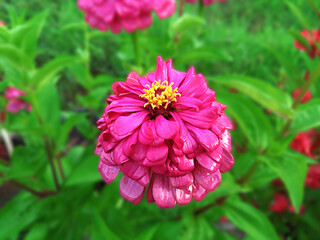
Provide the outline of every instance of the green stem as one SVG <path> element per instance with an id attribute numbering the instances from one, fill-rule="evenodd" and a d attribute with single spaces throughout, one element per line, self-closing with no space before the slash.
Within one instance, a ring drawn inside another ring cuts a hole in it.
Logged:
<path id="1" fill-rule="evenodd" d="M 140 46 L 139 41 L 139 34 L 137 29 L 136 31 L 131 34 L 132 40 L 135 56 L 135 58 L 137 66 L 141 68 L 142 67 L 141 62 Z"/>
<path id="2" fill-rule="evenodd" d="M 52 174 L 54 182 L 56 189 L 59 189 L 60 187 L 58 180 L 57 173 L 54 164 L 54 160 L 53 153 L 51 150 L 51 146 L 49 140 L 47 136 L 43 136 L 43 138 L 45 146 L 46 153 L 48 158 Z M 41 126 L 42 124 L 43 126 L 43 121 L 41 116 L 38 104 L 34 94 L 32 92 L 31 94 L 32 100 L 33 104 L 32 104 L 36 114 L 38 120 Z"/>
<path id="3" fill-rule="evenodd" d="M 179 12 L 179 16 L 180 18 L 183 14 L 184 10 L 184 6 L 185 0 L 180 0 Z"/>
<path id="4" fill-rule="evenodd" d="M 204 6 L 202 0 L 197 1 L 199 2 L 199 16 L 204 17 Z"/>

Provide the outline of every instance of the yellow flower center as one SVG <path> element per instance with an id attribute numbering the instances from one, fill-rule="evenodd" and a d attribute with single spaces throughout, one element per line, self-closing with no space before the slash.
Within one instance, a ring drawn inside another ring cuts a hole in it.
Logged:
<path id="1" fill-rule="evenodd" d="M 155 108 L 160 108 L 165 103 L 164 109 L 165 108 L 167 108 L 169 104 L 173 101 L 177 101 L 176 97 L 181 95 L 178 91 L 178 90 L 177 86 L 173 91 L 172 86 L 175 83 L 171 83 L 170 86 L 167 81 L 163 81 L 161 84 L 161 80 L 160 80 L 153 82 L 151 88 L 149 84 L 145 85 L 149 89 L 143 89 L 144 92 L 145 90 L 145 94 L 143 94 L 139 95 L 139 96 L 148 100 L 148 102 L 143 106 L 145 107 L 150 104 L 153 110 Z"/>

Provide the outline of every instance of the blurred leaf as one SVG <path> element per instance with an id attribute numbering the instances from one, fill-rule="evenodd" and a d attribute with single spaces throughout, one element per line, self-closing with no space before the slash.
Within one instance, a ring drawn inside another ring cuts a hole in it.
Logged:
<path id="1" fill-rule="evenodd" d="M 264 111 L 255 104 L 249 100 L 245 97 L 238 94 L 233 94 L 225 91 L 223 92 L 219 92 L 218 98 L 222 103 L 227 105 L 226 111 L 234 118 L 244 134 L 245 134 L 251 144 L 261 151 L 267 148 L 272 140 L 274 135 L 274 129 L 266 115 Z"/>
<path id="2" fill-rule="evenodd" d="M 32 62 L 36 54 L 36 50 L 38 39 L 39 37 L 45 22 L 47 14 L 47 11 L 44 11 L 23 24 L 17 26 L 11 30 L 11 34 L 10 35 L 11 41 L 13 44 L 24 52 L 28 58 L 29 61 Z"/>
<path id="3" fill-rule="evenodd" d="M 276 113 L 290 117 L 293 115 L 293 110 L 291 109 L 292 101 L 291 97 L 287 94 L 274 87 L 268 83 L 261 80 L 245 76 L 237 75 L 229 75 L 225 76 L 221 76 L 209 77 L 208 80 L 214 82 L 212 83 L 217 83 L 222 84 L 235 89 L 245 94 L 266 108 Z"/>
<path id="4" fill-rule="evenodd" d="M 202 17 L 185 14 L 183 16 L 179 18 L 173 23 L 171 27 L 174 32 L 178 33 L 182 33 L 188 31 L 190 31 L 191 28 L 203 26 L 205 23 L 204 19 Z"/>
<path id="5" fill-rule="evenodd" d="M 67 186 L 69 186 L 82 183 L 89 183 L 101 180 L 101 177 L 98 170 L 98 156 L 94 155 L 94 149 L 90 148 L 85 149 L 88 151 L 81 156 L 80 160 L 76 166 L 75 166 L 70 174 L 67 178 L 65 184 Z"/>
<path id="6" fill-rule="evenodd" d="M 48 224 L 44 223 L 39 223 L 34 225 L 33 225 L 29 232 L 28 231 L 27 236 L 23 239 L 26 240 L 36 240 L 45 239 L 48 228 L 49 227 Z"/>
<path id="7" fill-rule="evenodd" d="M 92 221 L 93 221 L 91 234 L 91 238 L 90 239 L 94 240 L 109 239 L 116 240 L 120 240 L 120 238 L 114 234 L 111 230 L 106 224 L 102 217 L 101 216 L 98 212 L 98 211 L 94 209 L 93 212 L 93 217 Z"/>
<path id="8" fill-rule="evenodd" d="M 315 128 L 320 126 L 320 99 L 315 99 L 308 102 L 300 105 L 298 108 L 292 123 L 290 129 L 295 132 L 299 132 L 308 130 L 312 128 Z"/>
<path id="9" fill-rule="evenodd" d="M 145 230 L 135 238 L 133 239 L 136 240 L 150 240 L 154 239 L 154 235 L 155 235 L 157 230 L 159 226 L 157 223 L 156 225 L 150 228 L 148 228 Z"/>
<path id="10" fill-rule="evenodd" d="M 295 16 L 297 19 L 305 29 L 309 30 L 311 29 L 309 24 L 305 18 L 303 13 L 302 13 L 296 5 L 291 2 L 287 1 L 284 2 L 288 5 L 288 6 L 291 11 Z"/>
<path id="11" fill-rule="evenodd" d="M 19 235 L 19 232 L 25 229 L 30 224 L 37 219 L 43 209 L 42 206 L 43 205 L 38 199 L 31 195 L 26 193 L 20 193 L 3 207 L 0 212 L 0 224 L 1 228 L 0 235 L 0 239 L 9 239 L 15 235 Z"/>
<path id="12" fill-rule="evenodd" d="M 47 63 L 39 69 L 36 72 L 32 79 L 32 83 L 36 85 L 40 89 L 44 87 L 48 84 L 51 79 L 61 70 L 67 66 L 80 60 L 79 59 L 78 57 L 70 56 L 60 56 L 56 58 Z"/>
<path id="13" fill-rule="evenodd" d="M 36 92 L 36 105 L 33 104 L 34 110 L 39 112 L 41 116 L 42 120 L 42 124 L 51 125 L 52 130 L 54 131 L 54 128 L 59 128 L 60 126 L 61 120 L 60 103 L 57 88 L 55 84 L 53 83 L 49 83 L 42 87 L 40 91 Z M 53 135 L 57 134 L 57 130 L 51 134 L 52 135 Z"/>
<path id="14" fill-rule="evenodd" d="M 86 89 L 88 89 L 92 81 L 92 77 L 90 73 L 84 65 L 80 63 L 76 63 L 69 66 L 69 68 L 71 72 L 74 76 L 76 80 L 80 85 Z"/>
<path id="15" fill-rule="evenodd" d="M 207 46 L 203 46 L 203 47 L 194 48 L 189 50 L 184 50 L 186 49 L 181 50 L 184 52 L 179 52 L 174 58 L 173 56 L 175 64 L 179 65 L 180 64 L 188 64 L 193 63 L 199 61 L 207 60 L 211 62 L 216 61 L 231 61 L 232 59 L 223 49 L 219 49 Z"/>
<path id="16" fill-rule="evenodd" d="M 268 165 L 281 179 L 284 183 L 289 194 L 292 203 L 295 209 L 299 212 L 303 199 L 304 191 L 304 187 L 305 179 L 307 171 L 307 164 L 306 157 L 300 154 L 287 151 L 282 157 L 276 158 L 269 158 L 261 157 Z"/>
<path id="17" fill-rule="evenodd" d="M 16 66 L 21 67 L 25 66 L 24 65 L 24 55 L 22 51 L 21 53 L 21 50 L 12 45 L 6 44 L 1 44 L 0 47 L 0 55 L 1 59 L 2 57 L 10 61 Z"/>
<path id="18" fill-rule="evenodd" d="M 274 240 L 279 239 L 275 230 L 273 226 L 265 215 L 261 211 L 250 205 L 241 201 L 240 199 L 233 198 L 229 198 L 224 206 L 225 214 L 228 219 L 239 228 L 248 234 L 252 239 L 267 240 Z"/>
<path id="19" fill-rule="evenodd" d="M 288 31 L 295 39 L 296 40 L 301 44 L 305 47 L 303 48 L 310 50 L 310 45 L 306 38 L 301 35 L 302 34 L 298 32 L 293 30 L 288 30 Z M 294 72 L 296 72 L 295 70 Z"/>

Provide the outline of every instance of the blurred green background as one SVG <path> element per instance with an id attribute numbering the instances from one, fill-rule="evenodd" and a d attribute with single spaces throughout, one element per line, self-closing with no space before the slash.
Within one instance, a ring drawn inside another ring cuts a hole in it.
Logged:
<path id="1" fill-rule="evenodd" d="M 33 110 L 29 113 L 22 111 L 16 114 L 7 114 L 1 125 L 10 135 L 15 147 L 11 156 L 1 156 L 0 169 L 0 239 L 180 239 L 293 239 L 318 239 L 320 217 L 319 192 L 303 188 L 308 164 L 317 162 L 288 149 L 290 142 L 298 132 L 319 127 L 319 80 L 310 88 L 315 101 L 296 114 L 292 107 L 291 92 L 305 84 L 304 77 L 306 70 L 318 69 L 319 59 L 311 60 L 307 55 L 294 48 L 294 40 L 304 28 L 319 29 L 319 18 L 306 0 L 294 0 L 287 2 L 280 0 L 230 0 L 205 7 L 203 16 L 199 11 L 198 5 L 186 5 L 181 18 L 177 11 L 173 17 L 161 20 L 154 16 L 152 27 L 138 32 L 142 64 L 136 64 L 131 35 L 125 32 L 115 35 L 110 32 L 104 33 L 92 29 L 83 21 L 83 13 L 76 7 L 76 1 L 22 0 L 6 0 L 0 4 L 0 18 L 7 26 L 0 28 L 0 92 L 5 92 L 6 87 L 14 86 L 26 92 L 25 100 L 33 105 Z M 148 204 L 145 198 L 137 206 L 122 199 L 118 189 L 120 177 L 106 186 L 96 168 L 100 157 L 93 154 L 98 133 L 95 122 L 102 115 L 113 81 L 124 81 L 129 72 L 135 71 L 142 75 L 154 70 L 157 56 L 173 59 L 174 68 L 185 72 L 191 66 L 204 75 L 217 94 L 217 99 L 228 106 L 227 113 L 234 121 L 236 128 L 232 133 L 235 165 L 231 171 L 223 175 L 221 186 L 200 202 L 192 201 L 188 206 L 177 206 L 171 209 L 160 209 L 154 204 Z M 286 185 L 280 191 L 287 192 L 295 208 L 305 203 L 306 212 L 301 215 L 288 212 L 279 215 L 270 211 L 269 207 L 277 190 L 269 182 L 280 177 Z M 287 121 L 294 118 L 290 134 L 283 138 L 276 138 Z M 50 163 L 56 167 L 59 189 L 53 180 Z M 257 161 L 262 162 L 253 174 L 247 172 Z M 5 109 L 6 99 L 0 95 L 0 110 Z M 210 208 L 202 213 L 199 209 L 209 204 Z M 222 223 L 219 219 L 225 215 L 230 220 Z M 227 202 L 211 204 L 221 198 Z M 278 159 L 283 159 L 284 164 L 277 165 Z M 319 1 L 314 1 L 316 7 L 320 8 Z M 272 114 L 264 114 L 267 108 Z M 252 202 L 256 202 L 257 208 L 252 206 Z"/>

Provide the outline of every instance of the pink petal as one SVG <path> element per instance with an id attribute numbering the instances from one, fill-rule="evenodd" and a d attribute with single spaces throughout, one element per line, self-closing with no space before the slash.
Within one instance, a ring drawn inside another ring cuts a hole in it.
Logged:
<path id="1" fill-rule="evenodd" d="M 139 141 L 144 144 L 146 145 L 150 145 L 153 141 L 154 140 L 153 133 L 153 132 L 150 125 L 150 121 L 147 121 L 142 124 L 142 125 L 139 132 Z"/>
<path id="2" fill-rule="evenodd" d="M 124 140 L 122 141 L 124 141 L 123 148 L 123 152 L 125 156 L 130 157 L 133 153 L 135 148 L 134 147 L 136 144 L 138 140 L 138 130 L 136 130 L 132 135 Z"/>
<path id="3" fill-rule="evenodd" d="M 234 159 L 230 152 L 229 152 L 225 149 L 223 147 L 223 157 L 221 163 L 220 170 L 222 173 L 228 171 L 234 164 Z"/>
<path id="4" fill-rule="evenodd" d="M 102 150 L 100 154 L 100 160 L 101 162 L 110 166 L 113 166 L 118 165 L 114 162 L 113 157 L 113 151 L 107 152 L 107 153 Z"/>
<path id="5" fill-rule="evenodd" d="M 194 127 L 190 125 L 187 125 L 187 128 L 193 133 L 197 140 L 205 149 L 209 151 L 213 151 L 219 146 L 220 142 L 218 138 L 214 133 L 209 130 L 201 129 Z"/>
<path id="6" fill-rule="evenodd" d="M 193 197 L 196 201 L 200 201 L 207 195 L 208 191 L 199 184 L 195 182 L 193 185 Z"/>
<path id="7" fill-rule="evenodd" d="M 23 109 L 25 106 L 26 108 L 26 102 L 24 100 L 18 99 L 13 99 L 9 100 L 9 101 L 6 107 L 6 109 L 7 111 L 12 113 L 16 113 Z"/>
<path id="8" fill-rule="evenodd" d="M 135 181 L 131 179 L 124 175 L 120 182 L 120 192 L 121 196 L 129 201 L 134 202 L 132 203 L 137 204 L 141 200 L 144 193 L 145 188 L 141 185 Z"/>
<path id="9" fill-rule="evenodd" d="M 115 121 L 114 126 L 114 131 L 113 129 L 116 138 L 119 140 L 120 140 L 125 137 L 131 135 L 136 128 L 137 128 L 146 120 L 147 116 L 150 113 L 147 111 L 140 111 L 142 112 L 133 113 L 127 116 L 121 116 Z"/>
<path id="10" fill-rule="evenodd" d="M 105 164 L 100 161 L 98 167 L 98 169 L 102 177 L 106 183 L 110 183 L 115 179 L 118 174 L 120 169 L 119 166 L 109 166 Z"/>
<path id="11" fill-rule="evenodd" d="M 196 182 L 209 191 L 212 191 L 220 184 L 221 180 L 221 175 L 219 170 L 218 170 L 215 172 L 211 172 L 208 170 L 200 166 L 197 166 L 194 171 L 193 174 Z"/>
<path id="12" fill-rule="evenodd" d="M 156 174 L 155 173 L 152 191 L 153 197 L 157 205 L 162 208 L 170 208 L 174 206 L 175 204 L 175 198 L 174 196 L 172 187 L 170 186 L 168 177 Z"/>
<path id="13" fill-rule="evenodd" d="M 232 145 L 231 142 L 231 136 L 228 130 L 225 130 L 221 136 L 219 137 L 221 138 L 220 141 L 221 146 L 224 148 L 229 152 L 231 152 Z"/>
<path id="14" fill-rule="evenodd" d="M 161 82 L 166 81 L 168 81 L 168 73 L 166 64 L 160 56 L 158 56 L 157 61 L 157 65 L 155 75 L 156 81 L 161 80 Z"/>
<path id="15" fill-rule="evenodd" d="M 193 182 L 193 176 L 191 172 L 184 175 L 175 177 L 171 177 L 169 178 L 171 186 L 175 188 L 186 188 L 192 184 Z"/>
<path id="16" fill-rule="evenodd" d="M 149 168 L 147 167 L 142 166 L 138 164 L 134 161 L 129 161 L 123 164 L 122 164 L 120 168 L 123 173 L 128 177 L 134 180 L 137 180 L 142 178 L 149 173 Z"/>
<path id="17" fill-rule="evenodd" d="M 179 130 L 177 123 L 174 121 L 170 121 L 166 119 L 161 115 L 158 115 L 155 120 L 155 124 L 157 135 L 164 139 L 173 139 Z"/>
<path id="18" fill-rule="evenodd" d="M 192 199 L 193 193 L 193 188 L 191 184 L 188 188 L 182 188 L 184 189 L 176 188 L 174 190 L 176 200 L 179 205 L 185 205 L 189 203 Z"/>
<path id="19" fill-rule="evenodd" d="M 219 169 L 220 165 L 220 164 L 215 161 L 210 157 L 205 153 L 207 152 L 202 152 L 201 154 L 197 155 L 197 157 L 196 158 L 199 164 L 210 171 L 213 172 Z M 221 156 L 222 156 L 222 151 L 220 152 Z"/>
<path id="20" fill-rule="evenodd" d="M 123 154 L 124 142 L 125 141 L 121 141 L 115 148 L 113 151 L 113 158 L 114 162 L 118 165 L 120 165 L 130 160 L 129 159 L 129 158 Z"/>

